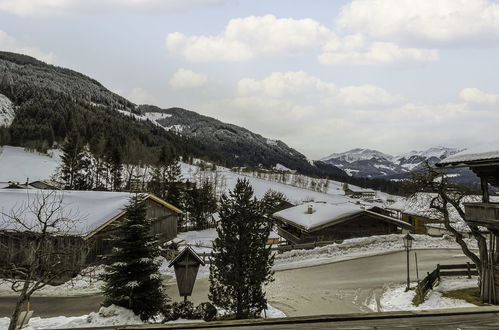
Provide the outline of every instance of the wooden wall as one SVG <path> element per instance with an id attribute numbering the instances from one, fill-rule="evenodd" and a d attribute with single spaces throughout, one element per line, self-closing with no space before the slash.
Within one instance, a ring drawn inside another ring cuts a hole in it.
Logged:
<path id="1" fill-rule="evenodd" d="M 366 237 L 374 235 L 381 235 L 395 233 L 401 233 L 397 225 L 371 217 L 368 215 L 363 215 L 339 224 L 311 232 L 305 232 L 303 231 L 299 237 L 299 241 L 293 243 L 299 244 L 320 241 L 325 241 L 340 240 L 357 237 Z"/>
<path id="2" fill-rule="evenodd" d="M 147 211 L 146 218 L 151 221 L 151 234 L 156 235 L 160 242 L 165 242 L 174 238 L 177 236 L 177 232 L 178 214 L 151 200 L 146 200 Z M 95 235 L 89 240 L 92 244 L 91 252 L 88 257 L 87 263 L 91 263 L 100 262 L 103 255 L 109 254 L 112 250 L 112 245 L 111 240 L 112 236 L 117 234 L 117 227 L 124 217 L 121 217 Z"/>
<path id="3" fill-rule="evenodd" d="M 426 228 L 425 224 L 432 223 L 441 223 L 441 221 L 439 220 L 432 219 L 422 216 L 415 215 L 404 213 L 402 213 L 401 218 L 401 220 L 410 224 L 414 226 L 415 230 L 414 231 L 415 234 L 427 234 L 428 232 L 427 228 Z"/>

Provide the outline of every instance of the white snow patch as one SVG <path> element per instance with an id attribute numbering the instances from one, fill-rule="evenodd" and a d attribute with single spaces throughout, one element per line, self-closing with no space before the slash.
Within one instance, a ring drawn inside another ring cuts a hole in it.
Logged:
<path id="1" fill-rule="evenodd" d="M 14 119 L 15 113 L 13 104 L 5 95 L 1 94 L 0 95 L 0 127 L 5 126 L 5 127 L 9 127 L 12 123 Z"/>
<path id="2" fill-rule="evenodd" d="M 411 290 L 405 293 L 405 285 L 387 288 L 380 299 L 380 303 L 381 311 L 400 311 L 417 310 L 440 309 L 467 307 L 476 307 L 475 305 L 459 299 L 454 299 L 442 296 L 443 292 L 460 289 L 470 288 L 478 286 L 476 278 L 469 279 L 467 278 L 442 278 L 441 283 L 430 292 L 423 303 L 418 306 L 414 306 L 412 302 L 415 296 L 415 290 Z M 412 288 L 417 283 L 413 283 Z"/>
<path id="3" fill-rule="evenodd" d="M 42 180 L 49 179 L 55 172 L 59 164 L 60 156 L 60 152 L 57 150 L 51 150 L 47 155 L 36 152 L 27 151 L 23 148 L 19 147 L 4 146 L 0 148 L 0 182 L 16 181 L 23 183 L 29 178 L 30 182 L 38 180 Z"/>

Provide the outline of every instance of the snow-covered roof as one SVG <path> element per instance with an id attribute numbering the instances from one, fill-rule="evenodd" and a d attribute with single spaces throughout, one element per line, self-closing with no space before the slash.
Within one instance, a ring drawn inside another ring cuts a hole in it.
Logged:
<path id="1" fill-rule="evenodd" d="M 273 216 L 283 221 L 297 226 L 309 231 L 313 230 L 328 224 L 333 225 L 342 222 L 346 219 L 354 215 L 366 212 L 370 214 L 374 214 L 377 217 L 396 222 L 403 226 L 407 225 L 407 223 L 372 212 L 367 211 L 359 205 L 348 203 L 337 204 L 319 203 L 310 202 L 293 207 L 274 213 Z M 312 213 L 308 213 L 309 207 L 312 207 Z"/>
<path id="2" fill-rule="evenodd" d="M 34 205 L 44 199 L 48 202 L 47 211 L 52 207 L 57 206 L 60 202 L 61 208 L 56 213 L 55 217 L 59 218 L 63 217 L 76 220 L 71 225 L 66 234 L 85 236 L 102 228 L 115 219 L 121 216 L 134 193 L 122 192 L 75 191 L 53 190 L 19 189 L 2 189 L 0 192 L 0 213 L 9 214 L 21 212 L 23 218 L 30 227 L 33 226 L 32 231 L 39 231 L 36 219 L 36 214 L 30 211 L 28 207 Z M 26 230 L 11 222 L 5 217 L 0 215 L 0 230 Z M 155 196 L 148 194 L 145 198 L 149 198 L 178 213 L 181 211 L 165 202 Z"/>
<path id="3" fill-rule="evenodd" d="M 337 219 L 363 211 L 360 206 L 350 203 L 336 204 L 320 203 L 312 202 L 311 203 L 307 203 L 293 207 L 274 213 L 273 216 L 287 222 L 291 222 L 307 230 L 309 230 L 331 222 Z M 310 206 L 312 207 L 312 213 L 307 213 Z"/>
<path id="4" fill-rule="evenodd" d="M 466 166 L 472 163 L 492 161 L 499 161 L 499 150 L 490 150 L 490 146 L 486 147 L 479 147 L 472 149 L 468 149 L 448 157 L 436 164 L 436 166 L 443 167 L 447 167 L 454 166 L 452 167 Z"/>
<path id="5" fill-rule="evenodd" d="M 376 191 L 369 189 L 362 188 L 354 186 L 349 186 L 348 189 L 353 192 L 362 193 L 376 193 Z"/>
<path id="6" fill-rule="evenodd" d="M 443 217 L 440 212 L 430 207 L 431 200 L 438 196 L 434 193 L 418 193 L 409 198 L 400 199 L 399 201 L 386 207 L 388 209 L 399 211 L 408 214 L 428 218 L 430 219 L 443 221 Z M 451 225 L 460 232 L 470 231 L 468 227 L 455 208 L 449 204 L 448 208 Z M 475 195 L 465 196 L 462 202 L 465 203 L 481 201 L 481 196 Z M 497 200 L 495 196 L 491 200 L 493 201 Z"/>

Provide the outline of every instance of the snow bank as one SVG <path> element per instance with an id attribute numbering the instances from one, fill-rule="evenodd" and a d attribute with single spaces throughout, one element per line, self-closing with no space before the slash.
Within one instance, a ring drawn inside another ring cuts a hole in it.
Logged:
<path id="1" fill-rule="evenodd" d="M 402 239 L 403 235 L 399 234 L 386 235 L 357 238 L 346 240 L 339 244 L 333 244 L 309 250 L 294 250 L 275 255 L 274 270 L 281 270 L 312 266 L 341 261 L 393 252 L 404 250 Z M 436 237 L 432 237 L 424 235 L 412 235 L 415 239 L 413 243 L 413 249 L 425 249 L 460 248 L 451 236 Z M 476 248 L 476 243 L 472 240 L 466 240 L 471 248 Z"/>
<path id="2" fill-rule="evenodd" d="M 133 325 L 144 324 L 137 315 L 136 315 L 130 310 L 113 305 L 106 307 L 101 307 L 99 312 L 94 312 L 87 315 L 76 317 L 67 317 L 63 316 L 47 318 L 33 317 L 30 321 L 28 327 L 24 328 L 28 330 L 41 329 L 45 329 L 49 328 L 53 329 L 62 328 L 79 328 L 105 326 L 122 325 Z M 7 328 L 10 319 L 6 317 L 4 318 L 0 318 L 0 328 L 2 329 Z"/>
<path id="3" fill-rule="evenodd" d="M 433 291 L 429 293 L 424 302 L 418 306 L 414 306 L 412 302 L 415 296 L 415 291 L 411 290 L 405 293 L 405 286 L 406 285 L 388 288 L 386 290 L 380 299 L 380 305 L 381 311 L 400 311 L 417 310 L 440 309 L 467 307 L 476 307 L 476 306 L 463 300 L 450 298 L 442 296 L 442 293 L 453 290 L 477 287 L 477 279 L 475 278 L 470 279 L 458 277 L 460 278 L 443 278 L 441 282 Z M 417 285 L 414 282 L 412 286 Z"/>

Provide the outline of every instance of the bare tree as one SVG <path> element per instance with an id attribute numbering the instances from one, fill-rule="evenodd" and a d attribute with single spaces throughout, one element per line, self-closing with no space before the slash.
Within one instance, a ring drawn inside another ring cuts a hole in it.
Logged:
<path id="1" fill-rule="evenodd" d="M 35 194 L 26 193 L 26 199 L 8 210 L 0 209 L 0 274 L 10 285 L 11 289 L 19 295 L 11 317 L 9 330 L 14 330 L 20 314 L 22 306 L 29 301 L 34 292 L 41 289 L 48 284 L 54 283 L 64 278 L 69 278 L 80 270 L 84 260 L 85 243 L 77 232 L 77 221 L 76 214 L 64 211 L 63 193 L 56 191 L 40 191 Z"/>
<path id="2" fill-rule="evenodd" d="M 463 203 L 468 202 L 478 201 L 479 197 L 473 192 L 462 187 L 457 189 L 451 185 L 443 172 L 437 170 L 427 164 L 425 172 L 414 173 L 411 182 L 412 188 L 420 194 L 413 194 L 413 201 L 420 204 L 424 209 L 424 203 L 432 211 L 433 215 L 442 221 L 446 230 L 451 233 L 455 240 L 460 246 L 463 252 L 476 266 L 479 273 L 480 281 L 480 289 L 483 295 L 483 286 L 489 279 L 483 278 L 488 275 L 483 273 L 483 269 L 488 269 L 484 263 L 488 263 L 488 252 L 486 238 L 480 230 L 478 226 L 471 224 L 465 221 L 465 214 Z M 455 219 L 462 219 L 462 226 L 470 233 L 472 238 L 476 240 L 478 248 L 478 255 L 472 250 L 466 241 L 462 230 L 455 229 Z"/>

